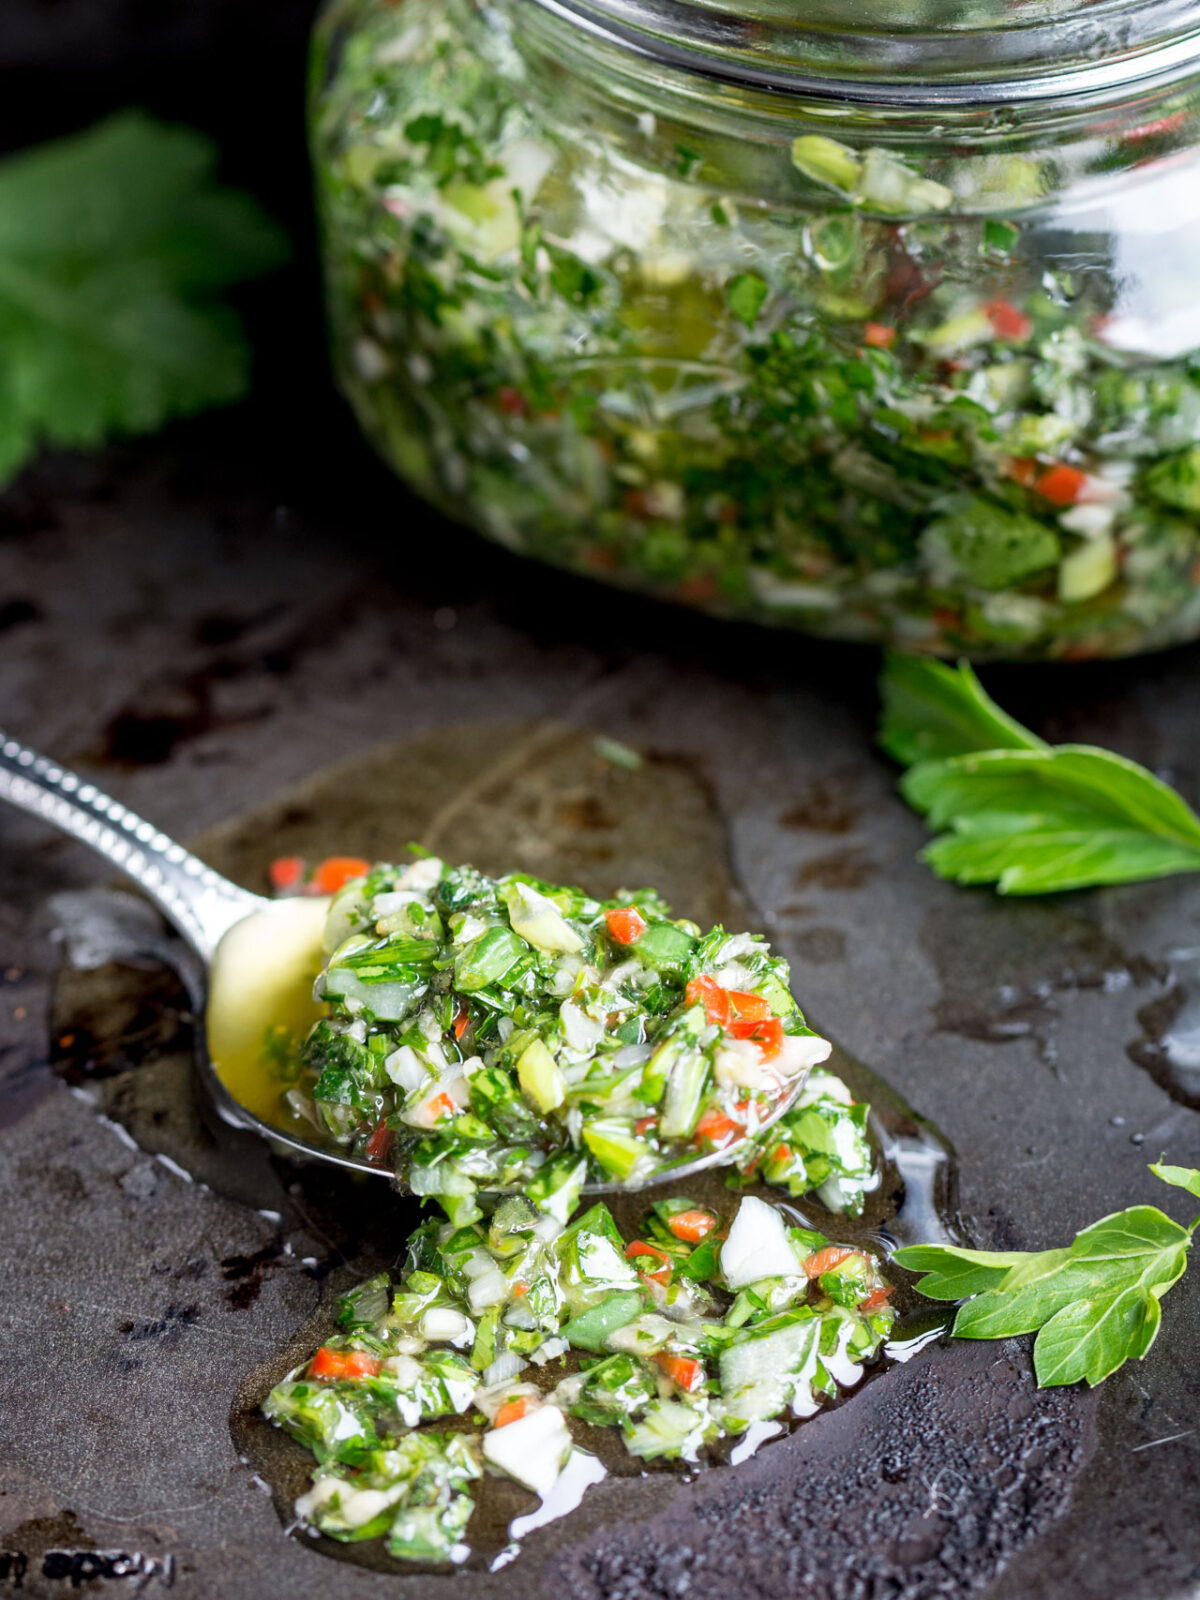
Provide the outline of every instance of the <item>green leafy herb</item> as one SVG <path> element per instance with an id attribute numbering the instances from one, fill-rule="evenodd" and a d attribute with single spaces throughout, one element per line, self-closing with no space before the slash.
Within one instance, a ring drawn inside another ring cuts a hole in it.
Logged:
<path id="1" fill-rule="evenodd" d="M 996 1339 L 1035 1331 L 1034 1364 L 1039 1387 L 1085 1381 L 1094 1387 L 1130 1359 L 1142 1359 L 1153 1343 L 1161 1321 L 1161 1297 L 1183 1275 L 1197 1220 L 1185 1228 L 1154 1207 L 1140 1205 L 1106 1217 L 1080 1232 L 1069 1247 L 1041 1252 L 985 1252 L 946 1246 L 913 1246 L 896 1251 L 895 1262 L 924 1276 L 919 1287 L 923 1295 L 937 1300 L 966 1300 L 957 1313 L 952 1333 L 959 1338 Z M 1156 1164 L 1149 1169 L 1164 1181 L 1200 1197 L 1200 1171 Z"/>
<path id="2" fill-rule="evenodd" d="M 878 741 L 889 754 L 904 765 L 996 749 L 1047 749 L 1051 748 L 1003 712 L 987 695 L 970 665 L 962 662 L 957 668 L 921 657 L 890 655 L 886 662 L 880 685 L 883 709 Z"/>
<path id="3" fill-rule="evenodd" d="M 731 279 L 727 288 L 727 301 L 731 311 L 749 328 L 753 329 L 763 305 L 769 294 L 769 287 L 761 277 L 754 273 L 741 273 Z"/>
<path id="4" fill-rule="evenodd" d="M 1077 745 L 1047 746 L 992 703 L 968 665 L 954 669 L 934 662 L 897 656 L 888 659 L 881 683 L 884 709 L 879 741 L 896 758 L 911 765 L 901 781 L 901 792 L 939 834 L 922 855 L 937 874 L 963 884 L 992 883 L 1004 894 L 1037 894 L 1147 879 L 1200 869 L 1200 820 L 1175 791 L 1138 764 L 1098 747 Z"/>
<path id="5" fill-rule="evenodd" d="M 0 165 L 0 341 L 5 353 L 0 379 L 0 483 L 10 478 L 42 444 L 91 448 L 112 435 L 152 432 L 168 420 L 239 399 L 248 387 L 250 355 L 239 321 L 221 298 L 222 289 L 280 265 L 288 253 L 285 238 L 250 197 L 215 184 L 216 151 L 207 138 L 191 129 L 163 125 L 139 113 L 123 113 L 82 134 L 17 156 Z"/>

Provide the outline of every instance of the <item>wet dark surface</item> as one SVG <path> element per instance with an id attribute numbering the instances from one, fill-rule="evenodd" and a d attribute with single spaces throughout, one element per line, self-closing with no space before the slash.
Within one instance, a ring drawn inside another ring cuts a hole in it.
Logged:
<path id="1" fill-rule="evenodd" d="M 254 185 L 298 233 L 301 264 L 247 300 L 262 355 L 253 404 L 93 458 L 46 457 L 0 498 L 0 719 L 180 836 L 207 835 L 214 858 L 261 886 L 239 819 L 275 808 L 284 849 L 335 844 L 302 791 L 310 777 L 397 739 L 460 745 L 439 781 L 457 795 L 435 816 L 421 758 L 362 825 L 429 832 L 441 848 L 492 812 L 494 865 L 553 859 L 598 889 L 615 873 L 661 883 L 683 912 L 744 918 L 779 942 L 813 1021 L 938 1122 L 961 1156 L 961 1210 L 980 1244 L 1048 1247 L 1103 1213 L 1140 1200 L 1184 1210 L 1144 1169 L 1148 1158 L 1200 1165 L 1200 1125 L 1179 1084 L 1200 947 L 1200 880 L 1183 879 L 1030 905 L 939 885 L 914 859 L 923 834 L 870 745 L 876 663 L 870 655 L 709 624 L 548 575 L 432 522 L 374 466 L 326 389 L 306 231 L 298 82 L 307 4 L 10 0 L 0 17 L 0 137 L 7 146 L 68 127 L 130 99 L 210 126 L 226 140 L 229 174 Z M 180 1593 L 208 1597 L 480 1593 L 612 1600 L 707 1595 L 1175 1600 L 1200 1582 L 1200 1272 L 1173 1289 L 1153 1352 L 1094 1393 L 1036 1393 L 1023 1342 L 932 1350 L 735 1471 L 601 1485 L 576 1516 L 495 1577 L 400 1578 L 334 1565 L 284 1533 L 270 1496 L 238 1456 L 229 1423 L 251 1384 L 321 1311 L 339 1274 L 391 1263 L 410 1213 L 382 1190 L 294 1172 L 207 1122 L 189 1070 L 186 993 L 148 969 L 73 976 L 53 1000 L 49 897 L 104 882 L 101 864 L 17 814 L 0 814 L 0 1152 L 5 1360 L 0 1366 L 0 1593 Z M 1200 653 L 1095 668 L 990 673 L 988 683 L 1045 736 L 1104 742 L 1164 773 L 1200 802 Z M 554 766 L 601 734 L 646 751 L 657 786 L 643 832 L 623 827 L 621 796 Z M 572 729 L 576 744 L 518 746 L 516 727 Z M 480 778 L 511 754 L 505 811 Z"/>

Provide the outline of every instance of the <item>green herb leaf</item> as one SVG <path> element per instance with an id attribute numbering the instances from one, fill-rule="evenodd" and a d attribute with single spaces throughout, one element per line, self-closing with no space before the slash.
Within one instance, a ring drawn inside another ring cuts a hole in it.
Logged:
<path id="1" fill-rule="evenodd" d="M 216 151 L 206 137 L 190 129 L 163 125 L 139 113 L 122 113 L 83 134 L 11 158 L 0 167 L 0 341 L 6 354 L 0 379 L 0 483 L 13 475 L 41 444 L 91 448 L 112 435 L 147 433 L 178 417 L 239 399 L 248 388 L 250 355 L 239 321 L 220 297 L 221 289 L 280 265 L 288 253 L 285 238 L 250 197 L 215 185 Z"/>
<path id="2" fill-rule="evenodd" d="M 1084 1381 L 1095 1386 L 1129 1359 L 1141 1359 L 1152 1345 L 1161 1321 L 1160 1298 L 1184 1272 L 1194 1229 L 1176 1223 L 1155 1207 L 1142 1205 L 1111 1215 L 1081 1231 L 1068 1248 L 1030 1253 L 967 1251 L 956 1247 L 916 1246 L 897 1251 L 894 1258 L 900 1266 L 926 1275 L 919 1287 L 923 1295 L 936 1299 L 967 1298 L 956 1315 L 953 1331 L 958 1338 L 997 1339 L 1035 1331 L 1034 1364 L 1039 1387 Z M 1200 1196 L 1200 1172 L 1156 1163 L 1150 1170 L 1165 1181 Z"/>
<path id="3" fill-rule="evenodd" d="M 927 1298 L 943 1300 L 965 1299 L 995 1287 L 1004 1280 L 1010 1270 L 1027 1260 L 1027 1253 L 978 1251 L 948 1246 L 910 1246 L 896 1253 L 894 1258 L 908 1270 L 927 1274 L 921 1285 L 921 1291 Z"/>
<path id="4" fill-rule="evenodd" d="M 956 668 L 937 661 L 893 653 L 887 657 L 880 683 L 883 711 L 878 737 L 883 749 L 906 766 L 926 760 L 939 760 L 979 751 L 999 749 L 1049 749 L 1045 743 L 1002 711 L 984 690 L 970 665 L 964 662 Z"/>
<path id="5" fill-rule="evenodd" d="M 726 297 L 730 309 L 749 329 L 753 329 L 769 292 L 768 283 L 755 273 L 741 273 L 732 278 L 727 287 Z"/>
<path id="6" fill-rule="evenodd" d="M 1093 746 L 1046 746 L 993 705 L 967 666 L 951 669 L 932 662 L 891 660 L 884 672 L 882 744 L 901 760 L 916 761 L 901 781 L 901 793 L 940 834 L 922 855 L 938 875 L 964 884 L 995 883 L 1004 894 L 1037 894 L 1141 880 L 1200 870 L 1200 820 L 1175 791 L 1133 761 Z"/>
<path id="7" fill-rule="evenodd" d="M 1184 1189 L 1200 1199 L 1200 1171 L 1166 1164 L 1160 1162 L 1150 1164 L 1150 1170 L 1162 1181 L 1170 1185 Z"/>
<path id="8" fill-rule="evenodd" d="M 964 884 L 994 882 L 1004 894 L 1036 894 L 1147 879 L 1200 869 L 1200 821 L 1172 790 L 1134 763 L 1096 748 L 1064 746 L 1041 752 L 994 751 L 915 766 L 903 777 L 900 790 L 914 808 L 927 814 L 931 827 L 950 831 L 927 847 L 922 856 L 939 875 Z"/>

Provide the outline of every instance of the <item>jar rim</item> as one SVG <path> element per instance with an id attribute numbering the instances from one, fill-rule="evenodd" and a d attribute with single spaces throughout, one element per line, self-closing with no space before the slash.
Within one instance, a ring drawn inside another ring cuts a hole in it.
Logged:
<path id="1" fill-rule="evenodd" d="M 742 3 L 737 11 L 717 10 L 710 0 L 532 0 L 541 11 L 650 64 L 742 88 L 846 105 L 914 112 L 965 112 L 1078 100 L 1096 100 L 1127 91 L 1167 87 L 1200 72 L 1200 14 L 1191 0 L 1123 0 L 1116 5 L 1080 6 L 1008 27 L 868 30 L 765 22 Z"/>

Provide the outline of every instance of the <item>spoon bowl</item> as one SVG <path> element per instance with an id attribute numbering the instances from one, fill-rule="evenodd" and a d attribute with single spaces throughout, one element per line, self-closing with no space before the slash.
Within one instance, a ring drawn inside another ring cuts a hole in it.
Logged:
<path id="1" fill-rule="evenodd" d="M 267 1021 L 285 1014 L 298 1021 L 305 1006 L 314 1021 L 320 1010 L 307 997 L 321 961 L 321 926 L 328 901 L 320 897 L 273 900 L 247 891 L 222 876 L 167 835 L 86 780 L 0 731 L 0 798 L 84 843 L 132 879 L 165 915 L 199 958 L 205 979 L 204 1027 L 196 1032 L 195 1068 L 220 1120 L 231 1128 L 252 1132 L 290 1156 L 390 1180 L 400 1190 L 405 1187 L 390 1166 L 344 1153 L 322 1139 L 314 1125 L 311 1139 L 303 1134 L 303 1119 L 297 1115 L 283 1127 L 240 1098 L 218 1070 L 218 1059 L 230 1064 L 253 1043 L 257 1049 Z M 584 1195 L 623 1193 L 675 1181 L 731 1162 L 750 1136 L 719 1149 L 661 1166 L 641 1182 L 593 1181 L 583 1186 Z M 800 1071 L 753 1135 L 757 1138 L 789 1111 L 802 1091 L 811 1069 Z"/>

